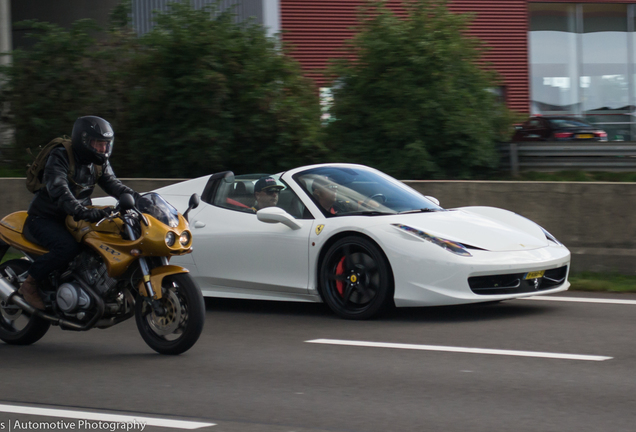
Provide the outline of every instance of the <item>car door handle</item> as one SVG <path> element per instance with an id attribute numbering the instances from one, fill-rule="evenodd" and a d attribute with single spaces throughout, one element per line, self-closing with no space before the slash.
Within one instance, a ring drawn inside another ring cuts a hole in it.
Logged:
<path id="1" fill-rule="evenodd" d="M 194 223 L 194 227 L 197 228 L 202 228 L 206 226 L 206 224 L 204 222 L 200 221 L 195 221 Z"/>

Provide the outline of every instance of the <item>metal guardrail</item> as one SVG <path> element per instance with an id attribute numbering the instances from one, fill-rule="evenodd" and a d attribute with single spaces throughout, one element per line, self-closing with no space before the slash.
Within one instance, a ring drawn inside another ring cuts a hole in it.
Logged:
<path id="1" fill-rule="evenodd" d="M 508 161 L 512 175 L 517 176 L 520 171 L 551 171 L 574 170 L 618 172 L 623 171 L 636 171 L 636 142 L 606 143 L 601 142 L 568 144 L 561 142 L 521 142 L 503 144 L 501 148 L 503 164 Z"/>

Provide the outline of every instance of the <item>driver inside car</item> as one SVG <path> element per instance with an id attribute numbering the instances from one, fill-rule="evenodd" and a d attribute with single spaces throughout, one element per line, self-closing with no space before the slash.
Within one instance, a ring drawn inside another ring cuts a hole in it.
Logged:
<path id="1" fill-rule="evenodd" d="M 343 206 L 337 203 L 337 193 L 338 185 L 326 177 L 316 177 L 312 183 L 312 194 L 323 208 L 328 212 L 332 214 L 336 214 L 345 210 Z"/>
<path id="2" fill-rule="evenodd" d="M 337 214 L 347 212 L 354 212 L 363 209 L 377 209 L 381 205 L 372 199 L 361 199 L 357 201 L 343 200 L 338 200 L 338 193 L 340 186 L 329 178 L 324 176 L 320 176 L 315 178 L 312 184 L 312 194 L 322 207 L 324 209 L 331 214 Z M 345 191 L 347 190 L 346 186 Z"/>

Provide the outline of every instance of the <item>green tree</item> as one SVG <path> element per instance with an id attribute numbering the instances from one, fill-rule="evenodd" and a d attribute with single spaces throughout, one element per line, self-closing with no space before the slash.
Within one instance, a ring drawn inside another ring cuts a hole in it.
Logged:
<path id="1" fill-rule="evenodd" d="M 227 169 L 237 172 L 274 172 L 318 160 L 324 152 L 317 139 L 320 113 L 317 95 L 312 83 L 303 77 L 298 64 L 277 47 L 276 39 L 267 37 L 263 27 L 252 22 L 237 24 L 232 11 L 218 12 L 214 6 L 195 11 L 189 4 L 171 3 L 168 11 L 157 16 L 156 27 L 140 40 L 143 46 L 135 68 L 136 86 L 131 95 L 129 114 L 132 126 L 130 144 L 137 151 L 131 152 L 137 159 L 135 172 L 146 175 L 191 176 Z"/>
<path id="2" fill-rule="evenodd" d="M 129 28 L 115 26 L 105 35 L 93 20 L 78 20 L 68 30 L 56 25 L 44 22 L 31 21 L 20 23 L 30 29 L 30 37 L 34 39 L 34 45 L 27 49 L 13 51 L 13 65 L 3 67 L 0 72 L 6 79 L 0 90 L 0 103 L 5 103 L 10 108 L 2 120 L 15 131 L 11 155 L 12 168 L 22 168 L 34 158 L 26 150 L 37 151 L 37 146 L 43 146 L 57 136 L 70 135 L 74 121 L 82 115 L 96 115 L 108 119 L 116 129 L 118 142 L 126 135 L 121 126 L 125 121 L 129 83 L 127 79 L 135 52 L 136 37 Z"/>
<path id="3" fill-rule="evenodd" d="M 496 143 L 510 127 L 511 114 L 497 102 L 492 90 L 497 84 L 497 77 L 478 63 L 483 46 L 478 40 L 466 36 L 470 17 L 449 12 L 446 0 L 404 0 L 402 4 L 407 16 L 400 18 L 382 1 L 367 1 L 360 12 L 358 34 L 346 45 L 350 56 L 334 62 L 329 70 L 333 83 L 334 102 L 330 112 L 334 120 L 327 124 L 325 132 L 327 140 L 342 159 L 370 165 L 402 179 L 445 178 L 472 178 L 486 175 L 498 164 Z"/>
<path id="4" fill-rule="evenodd" d="M 48 23 L 28 22 L 36 42 L 31 49 L 14 51 L 13 65 L 0 69 L 7 81 L 0 88 L 0 106 L 5 103 L 11 108 L 3 120 L 15 130 L 15 163 L 22 167 L 32 159 L 25 150 L 45 144 L 55 137 L 70 133 L 74 120 L 81 115 L 98 115 L 110 121 L 116 131 L 113 165 L 118 176 L 193 177 L 229 168 L 238 172 L 273 172 L 320 160 L 325 151 L 318 139 L 320 110 L 313 84 L 303 77 L 299 65 L 277 46 L 276 38 L 267 37 L 264 27 L 252 23 L 238 23 L 232 11 L 220 13 L 215 6 L 200 10 L 193 9 L 188 2 L 171 4 L 169 11 L 158 15 L 156 28 L 139 39 L 129 26 L 130 0 L 125 0 L 111 14 L 111 24 L 108 31 L 101 31 L 89 20 L 77 21 L 69 31 Z"/>

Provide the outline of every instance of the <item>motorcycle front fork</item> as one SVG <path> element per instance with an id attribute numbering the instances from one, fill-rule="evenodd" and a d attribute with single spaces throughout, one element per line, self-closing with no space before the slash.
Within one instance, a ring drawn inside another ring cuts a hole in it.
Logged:
<path id="1" fill-rule="evenodd" d="M 145 288 L 148 296 L 143 299 L 149 304 L 157 316 L 164 316 L 166 312 L 165 308 L 162 306 L 161 301 L 155 298 L 156 295 L 154 290 L 150 281 L 150 270 L 145 257 L 139 257 L 138 259 L 143 278 Z M 129 224 L 125 225 L 129 238 L 134 239 L 135 237 L 134 233 Z M 168 257 L 160 257 L 161 259 L 162 265 L 168 265 Z"/>

